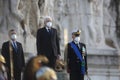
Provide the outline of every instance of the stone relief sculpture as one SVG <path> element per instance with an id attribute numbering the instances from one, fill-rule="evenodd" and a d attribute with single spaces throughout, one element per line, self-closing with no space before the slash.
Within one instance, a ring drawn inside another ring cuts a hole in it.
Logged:
<path id="1" fill-rule="evenodd" d="M 110 6 L 110 4 L 111 0 L 90 0 L 90 5 L 91 13 L 90 11 L 91 16 L 89 16 L 88 21 L 89 23 L 87 29 L 88 27 L 88 34 L 89 32 L 88 36 L 89 34 L 88 38 L 89 36 L 88 44 L 94 47 L 101 47 L 108 48 L 110 49 L 115 48 L 119 49 L 119 47 L 117 43 L 119 42 L 117 42 L 116 31 L 115 33 L 116 29 L 115 26 L 116 26 L 115 22 L 114 18 L 115 20 L 115 15 L 113 16 L 111 15 L 109 10 Z"/>
<path id="2" fill-rule="evenodd" d="M 69 35 L 71 34 L 69 31 L 70 30 L 75 27 L 78 27 L 83 30 L 83 40 L 85 40 L 88 45 L 88 46 L 95 47 L 109 47 L 116 48 L 115 45 L 117 43 L 114 36 L 115 36 L 116 33 L 115 20 L 111 15 L 108 10 L 109 6 L 111 0 L 85 0 L 82 2 L 79 0 L 74 1 L 72 0 L 0 0 L 0 37 L 4 37 L 2 38 L 0 38 L 0 47 L 1 49 L 1 45 L 4 40 L 8 39 L 7 35 L 6 35 L 9 29 L 14 28 L 17 30 L 19 36 L 18 38 L 21 42 L 26 43 L 27 47 L 29 47 L 28 43 L 29 43 L 28 39 L 29 40 L 33 41 L 34 43 L 32 46 L 36 43 L 35 42 L 36 32 L 38 28 L 43 27 L 43 17 L 47 15 L 51 16 L 54 20 L 54 24 L 57 29 L 58 29 L 60 37 L 60 40 L 63 41 L 62 45 L 61 45 L 62 47 L 64 42 L 63 40 L 64 32 L 61 30 L 66 29 L 68 30 L 68 39 L 69 41 L 70 39 Z M 114 37 L 114 39 L 111 38 Z"/>
<path id="3" fill-rule="evenodd" d="M 88 33 L 89 37 L 88 35 L 89 38 L 86 39 L 89 41 L 87 41 L 89 45 L 93 46 L 94 47 L 99 47 L 107 45 L 105 43 L 105 39 L 103 31 L 103 24 L 102 26 L 103 22 L 102 23 L 103 19 L 103 11 L 102 13 L 103 7 L 102 9 L 103 0 L 99 1 L 100 0 L 91 0 L 90 4 L 89 2 L 90 6 L 90 14 L 87 29 L 88 27 Z"/>
<path id="4" fill-rule="evenodd" d="M 9 32 L 7 31 L 13 28 L 17 30 L 18 36 L 18 40 L 22 42 L 22 43 L 26 42 L 28 42 L 29 43 L 28 39 L 29 41 L 29 39 L 32 40 L 34 46 L 35 42 L 35 39 L 34 41 L 35 37 L 36 31 L 38 27 L 38 23 L 39 25 L 38 21 L 40 13 L 39 10 L 38 5 L 37 3 L 39 2 L 32 0 L 15 0 L 17 1 L 13 0 L 0 0 L 0 6 L 1 4 L 0 11 L 0 35 L 1 33 L 0 37 L 3 37 L 4 35 L 4 39 L 2 38 L 0 38 L 0 41 L 2 41 L 1 44 L 0 45 L 6 40 L 8 39 L 7 33 Z M 29 47 L 27 44 L 27 43 L 25 44 L 27 45 L 24 45 L 22 46 Z M 35 49 L 32 51 L 35 52 Z"/>
<path id="5" fill-rule="evenodd" d="M 119 46 L 117 40 L 116 29 L 115 25 L 116 27 L 115 19 L 116 15 L 110 15 L 114 13 L 111 13 L 111 6 L 112 8 L 111 4 L 111 0 L 105 0 L 103 5 L 104 9 L 103 10 L 104 14 L 103 12 L 104 16 L 103 23 L 104 28 L 105 40 L 107 45 L 113 48 L 119 49 Z"/>

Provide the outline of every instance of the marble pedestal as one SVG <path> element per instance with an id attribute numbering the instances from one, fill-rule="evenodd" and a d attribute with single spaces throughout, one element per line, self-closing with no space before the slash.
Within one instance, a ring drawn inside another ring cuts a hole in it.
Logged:
<path id="1" fill-rule="evenodd" d="M 117 50 L 113 49 L 88 49 L 88 66 L 89 70 L 88 68 L 89 75 L 91 78 L 91 80 L 120 80 L 120 66 L 119 68 L 120 64 L 120 54 L 119 56 Z"/>

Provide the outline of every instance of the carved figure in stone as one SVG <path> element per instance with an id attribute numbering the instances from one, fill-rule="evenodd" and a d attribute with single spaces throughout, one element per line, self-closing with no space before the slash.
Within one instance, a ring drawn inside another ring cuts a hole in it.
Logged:
<path id="1" fill-rule="evenodd" d="M 1 32 L 5 32 L 3 33 L 8 32 L 6 31 L 12 28 L 15 28 L 17 31 L 20 25 L 20 20 L 21 22 L 24 18 L 24 17 L 21 12 L 18 8 L 20 0 L 15 0 L 17 1 L 11 0 L 1 0 L 0 4 L 2 4 L 2 6 L 0 10 L 2 11 L 0 11 L 1 13 L 0 17 L 1 16 L 2 16 L 0 20 L 0 22 L 1 30 L 0 28 Z"/>
<path id="2" fill-rule="evenodd" d="M 116 34 L 116 30 L 115 26 L 116 26 L 115 22 L 115 18 L 113 18 L 117 15 L 111 15 L 111 7 L 110 3 L 111 5 L 111 0 L 105 0 L 104 2 L 103 0 L 103 5 L 104 11 L 103 9 L 104 14 L 103 12 L 104 17 L 103 22 L 104 30 L 106 43 L 107 45 L 113 48 L 119 48 L 119 46 L 117 40 Z M 113 13 L 112 12 L 112 14 L 113 14 Z"/>
<path id="3" fill-rule="evenodd" d="M 102 8 L 101 10 L 102 6 L 102 2 L 101 4 L 99 0 L 92 0 L 90 4 L 92 5 L 90 5 L 91 7 L 90 6 L 91 10 L 90 14 L 91 14 L 89 18 L 89 23 L 87 27 L 88 27 L 88 32 L 89 36 L 88 41 L 89 39 L 88 44 L 89 44 L 95 47 L 105 46 L 106 45 L 105 42 L 104 34 L 103 30 L 103 26 L 102 23 L 103 25 L 102 20 L 103 19 L 102 16 L 103 18 L 102 12 Z"/>

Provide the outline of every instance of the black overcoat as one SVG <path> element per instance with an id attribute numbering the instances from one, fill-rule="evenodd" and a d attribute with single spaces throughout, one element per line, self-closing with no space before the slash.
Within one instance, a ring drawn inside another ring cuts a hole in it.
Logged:
<path id="1" fill-rule="evenodd" d="M 49 34 L 49 33 L 45 27 L 40 29 L 37 31 L 37 42 L 36 40 L 37 46 L 37 54 L 40 55 L 38 54 L 43 54 L 47 56 L 55 56 L 60 55 L 59 41 L 58 35 L 57 34 L 57 30 L 53 28 L 51 28 L 51 34 Z"/>
<path id="2" fill-rule="evenodd" d="M 17 75 L 17 77 L 21 77 L 20 76 L 20 74 L 24 67 L 25 67 L 25 63 L 23 50 L 22 45 L 21 43 L 16 41 L 17 48 L 16 52 L 15 49 L 12 44 L 11 44 L 13 51 L 13 66 L 14 70 L 13 68 L 14 72 L 14 76 L 17 74 L 19 73 L 19 76 Z M 10 69 L 11 71 L 10 66 L 10 52 L 9 48 L 10 46 L 9 45 L 10 41 L 5 42 L 3 43 L 1 53 L 4 57 L 6 61 L 6 64 L 5 64 L 8 69 L 7 72 L 8 70 L 8 79 L 10 79 L 10 73 L 11 73 Z"/>

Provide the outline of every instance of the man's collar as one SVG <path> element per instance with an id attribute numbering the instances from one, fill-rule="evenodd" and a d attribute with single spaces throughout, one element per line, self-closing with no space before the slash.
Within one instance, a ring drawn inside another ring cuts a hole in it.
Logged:
<path id="1" fill-rule="evenodd" d="M 46 28 L 47 31 L 48 29 L 48 27 L 44 27 Z"/>
<path id="2" fill-rule="evenodd" d="M 75 44 L 79 44 L 80 42 L 79 43 L 73 40 L 73 41 Z"/>
<path id="3" fill-rule="evenodd" d="M 10 40 L 11 43 L 16 42 L 18 41 L 14 40 L 16 41 Z"/>
<path id="4" fill-rule="evenodd" d="M 47 26 L 44 27 L 48 30 L 48 29 L 52 29 L 47 27 Z"/>

